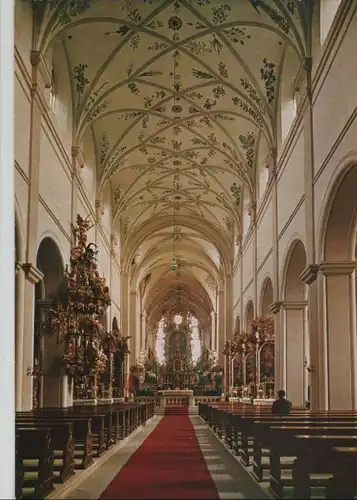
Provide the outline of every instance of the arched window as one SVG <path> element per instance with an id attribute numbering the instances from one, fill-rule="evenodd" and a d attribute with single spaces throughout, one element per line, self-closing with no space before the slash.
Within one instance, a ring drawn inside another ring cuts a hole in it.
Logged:
<path id="1" fill-rule="evenodd" d="M 165 344 L 164 323 L 164 316 L 160 321 L 158 325 L 157 335 L 156 336 L 155 349 L 158 362 L 161 364 L 165 362 Z"/>
<path id="2" fill-rule="evenodd" d="M 197 318 L 193 317 L 191 319 L 191 343 L 192 361 L 196 363 L 201 355 L 201 342 Z"/>

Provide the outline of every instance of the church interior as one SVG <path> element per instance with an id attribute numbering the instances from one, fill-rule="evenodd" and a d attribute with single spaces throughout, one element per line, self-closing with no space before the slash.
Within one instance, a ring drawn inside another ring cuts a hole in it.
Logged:
<path id="1" fill-rule="evenodd" d="M 357 498 L 357 195 L 357 0 L 1 0 L 0 7 L 0 260 L 2 279 L 3 352 L 0 373 L 13 394 L 1 398 L 1 445 L 9 451 L 7 463 L 1 462 L 0 498 L 33 499 L 172 499 Z M 287 414 L 276 415 L 271 407 L 281 389 L 292 406 Z"/>

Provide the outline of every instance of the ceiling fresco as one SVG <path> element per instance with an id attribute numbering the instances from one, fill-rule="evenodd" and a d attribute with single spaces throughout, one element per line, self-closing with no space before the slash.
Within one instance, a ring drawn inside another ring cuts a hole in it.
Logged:
<path id="1" fill-rule="evenodd" d="M 236 235 L 240 232 L 243 207 L 243 189 L 247 190 L 249 197 L 254 198 L 258 168 L 263 168 L 267 155 L 276 142 L 279 95 L 284 62 L 287 56 L 299 65 L 306 52 L 306 0 L 228 0 L 221 2 L 214 0 L 79 0 L 68 2 L 56 0 L 41 2 L 35 0 L 39 29 L 37 47 L 45 53 L 54 40 L 61 40 L 65 50 L 72 88 L 74 132 L 78 144 L 89 139 L 94 142 L 99 190 L 109 185 L 112 193 L 115 227 L 119 227 L 123 246 L 138 229 L 155 218 L 170 217 L 190 218 L 197 221 L 197 234 L 186 235 L 181 247 L 182 260 L 198 262 L 197 246 L 211 262 L 209 275 L 215 279 L 222 257 L 214 241 L 209 243 L 200 233 L 200 226 L 207 223 L 233 248 Z M 145 274 L 158 257 L 158 248 L 170 244 L 169 228 L 143 241 L 136 251 L 137 261 L 145 260 Z M 205 294 L 206 264 L 201 268 L 200 291 Z"/>

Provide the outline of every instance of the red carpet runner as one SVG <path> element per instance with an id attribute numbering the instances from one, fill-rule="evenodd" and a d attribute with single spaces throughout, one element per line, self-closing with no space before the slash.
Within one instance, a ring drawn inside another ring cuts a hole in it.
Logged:
<path id="1" fill-rule="evenodd" d="M 165 416 L 136 452 L 132 456 L 101 495 L 100 500 L 112 500 L 116 499 L 127 500 L 190 500 L 196 499 L 215 500 L 219 498 L 217 490 L 208 470 L 197 441 L 194 429 L 187 414 L 185 415 Z"/>

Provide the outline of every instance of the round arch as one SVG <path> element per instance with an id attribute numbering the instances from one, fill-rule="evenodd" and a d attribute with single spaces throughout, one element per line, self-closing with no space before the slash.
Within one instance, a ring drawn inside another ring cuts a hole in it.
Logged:
<path id="1" fill-rule="evenodd" d="M 300 273 L 305 269 L 307 261 L 305 247 L 302 241 L 296 238 L 291 244 L 288 250 L 284 266 L 283 267 L 283 285 L 282 289 L 283 293 L 283 300 L 292 301 L 298 301 L 305 300 L 307 291 L 306 286 L 299 277 Z"/>
<path id="2" fill-rule="evenodd" d="M 37 251 L 36 264 L 37 268 L 43 273 L 43 280 L 36 284 L 35 291 L 35 313 L 33 366 L 43 372 L 43 377 L 34 377 L 33 392 L 33 402 L 34 406 L 47 406 L 52 407 L 61 406 L 62 400 L 62 375 L 60 358 L 62 354 L 60 345 L 57 340 L 57 336 L 49 331 L 43 332 L 42 325 L 44 317 L 41 300 L 54 300 L 64 278 L 64 266 L 60 249 L 54 240 L 50 237 L 46 236 L 41 241 Z"/>
<path id="3" fill-rule="evenodd" d="M 355 188 L 357 184 L 357 160 L 355 151 L 341 162 L 334 177 L 331 181 L 322 209 L 320 223 L 319 248 L 322 261 L 320 265 L 321 278 L 319 284 L 320 303 L 325 314 L 321 315 L 322 321 L 321 330 L 323 334 L 320 341 L 326 353 L 323 358 L 324 368 L 326 375 L 325 382 L 328 399 L 323 405 L 332 409 L 357 408 L 357 368 L 355 360 L 357 356 L 356 307 L 356 267 L 357 199 L 355 193 Z"/>
<path id="4" fill-rule="evenodd" d="M 308 361 L 309 355 L 309 338 L 306 317 L 307 319 L 307 287 L 299 276 L 306 267 L 307 263 L 306 251 L 303 243 L 300 239 L 295 238 L 288 249 L 284 269 L 282 294 L 283 298 L 284 315 L 285 319 L 284 324 L 285 331 L 278 341 L 280 349 L 284 354 L 279 358 L 283 366 L 279 366 L 280 372 L 283 373 L 283 387 L 285 387 L 289 398 L 294 405 L 304 406 L 307 399 L 309 399 L 309 379 L 305 366 Z"/>

